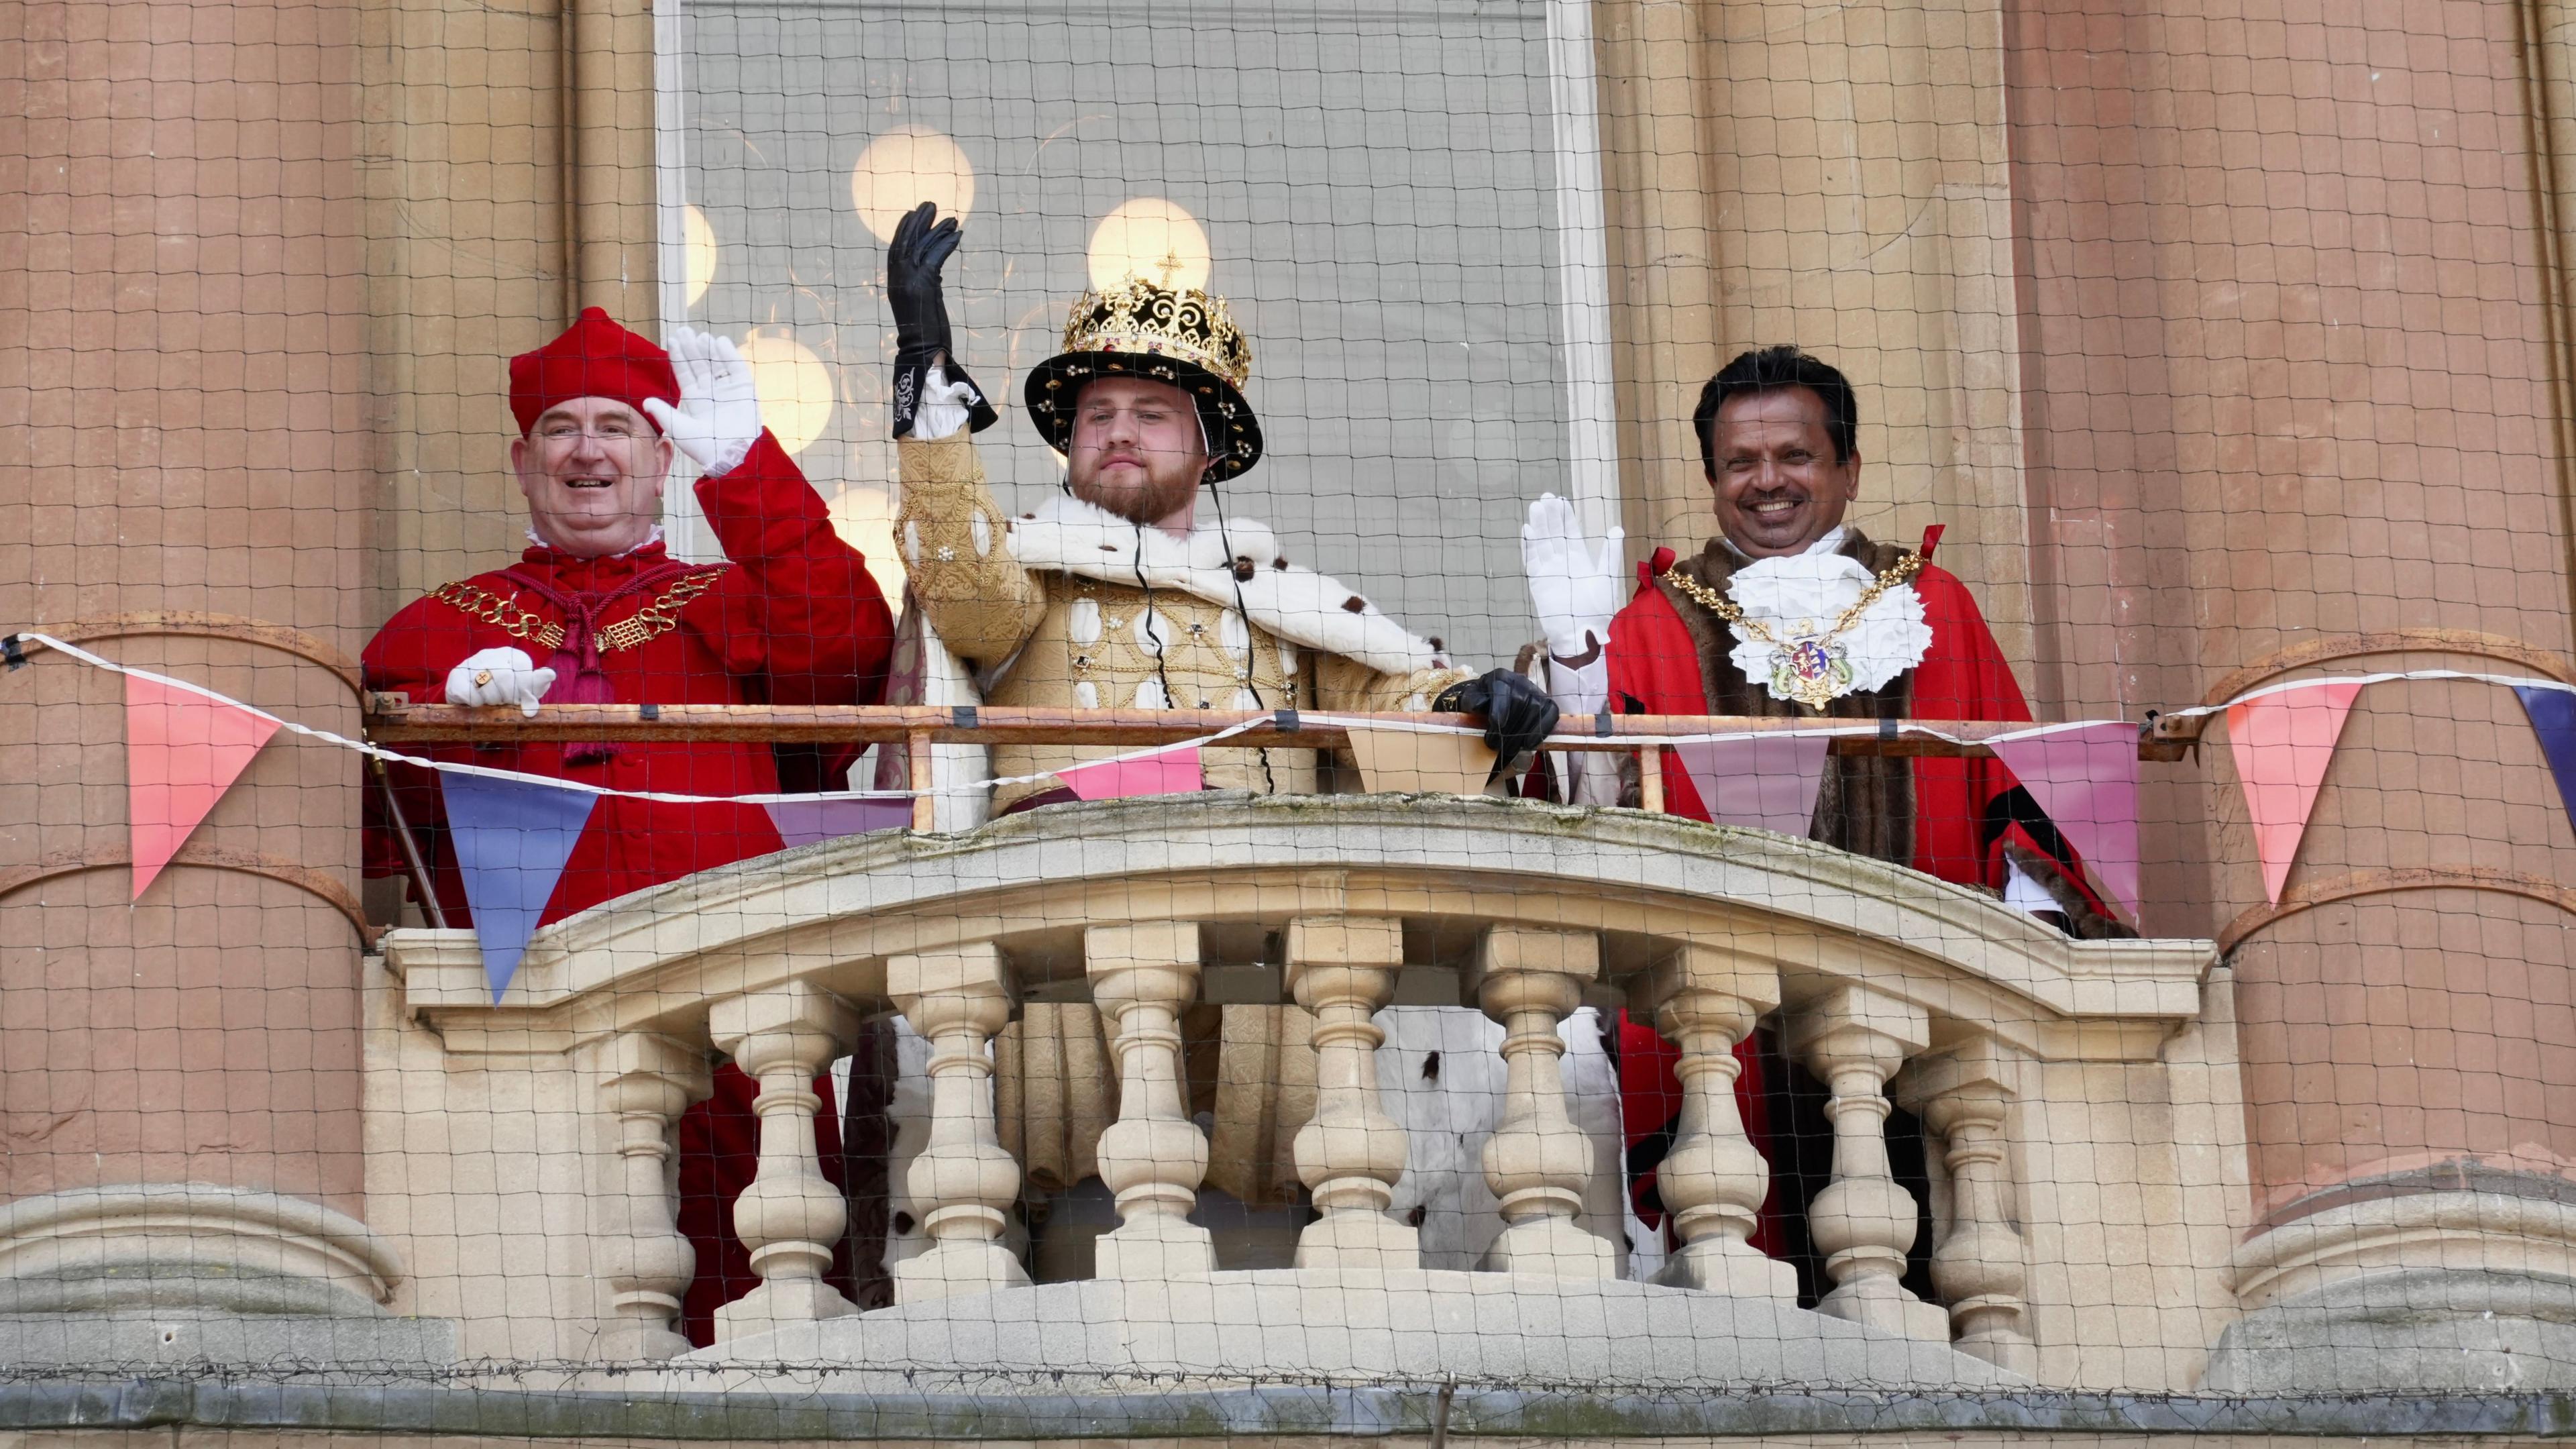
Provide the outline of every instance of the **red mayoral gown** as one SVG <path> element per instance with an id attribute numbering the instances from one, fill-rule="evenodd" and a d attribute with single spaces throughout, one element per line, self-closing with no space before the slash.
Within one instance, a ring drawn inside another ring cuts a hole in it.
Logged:
<path id="1" fill-rule="evenodd" d="M 2094 911 L 2109 915 L 2082 885 L 2080 861 L 1999 762 L 1991 758 L 1836 757 L 1830 759 L 1811 837 L 1949 880 L 1999 890 L 2004 882 L 2006 842 L 2061 864 L 2064 881 Z M 1723 594 L 1737 560 L 1722 542 L 1712 540 L 1700 555 L 1678 561 L 1668 548 L 1640 567 L 1640 589 L 1612 623 L 1607 658 L 1610 708 L 1623 713 L 1819 716 L 1816 711 L 1771 697 L 1763 682 L 1747 680 L 1728 657 L 1735 641 L 1726 624 L 1673 583 L 1667 573 L 1682 573 Z M 1832 702 L 1822 717 L 2027 722 L 2032 714 L 1974 599 L 1955 575 L 1927 562 L 1913 580 L 1933 638 L 1922 662 L 1876 691 L 1848 693 Z M 1680 1095 L 1673 1046 L 1639 1023 L 1623 1022 L 1621 1075 L 1633 1175 L 1659 1159 Z M 1768 1160 L 1782 1161 L 1769 1129 L 1775 1116 L 1755 1036 L 1739 1044 L 1738 1098 L 1749 1134 Z M 1667 812 L 1705 821 L 1710 815 L 1679 759 L 1666 749 L 1660 761 Z M 1804 1206 L 1783 1201 L 1777 1172 L 1754 1242 L 1775 1255 L 1783 1250 L 1782 1216 Z M 1871 542 L 1854 531 L 1839 550 L 1877 573 L 1895 565 L 1905 550 Z M 1650 1185 L 1639 1178 L 1638 1193 L 1651 1206 Z"/>
<path id="2" fill-rule="evenodd" d="M 402 609 L 372 640 L 362 656 L 367 687 L 438 704 L 451 668 L 484 648 L 516 647 L 559 673 L 548 700 L 664 704 L 865 704 L 881 699 L 893 618 L 861 555 L 834 533 L 825 504 L 771 434 L 764 433 L 732 472 L 696 483 L 697 498 L 729 562 L 700 568 L 672 561 L 658 541 L 615 558 L 583 559 L 531 546 L 516 565 L 444 587 Z M 783 848 L 767 812 L 758 805 L 686 805 L 602 797 L 551 896 L 541 925 L 650 886 Z M 715 796 L 836 788 L 855 751 L 784 750 L 760 743 L 549 744 L 414 747 L 414 753 L 633 790 Z M 731 1201 L 750 1180 L 756 1148 L 755 1084 L 729 1064 L 718 1073 L 715 1098 L 692 1109 L 681 1125 L 682 1228 L 698 1246 L 699 1273 L 686 1301 L 685 1328 L 695 1342 L 709 1342 L 712 1310 L 756 1285 L 746 1253 L 725 1222 Z M 471 921 L 434 773 L 400 765 L 393 770 L 396 792 L 451 927 Z M 408 874 L 379 793 L 368 792 L 367 876 Z M 825 1172 L 838 1181 L 841 1162 L 827 1075 L 818 1126 Z M 587 642 L 574 615 L 590 613 Z"/>

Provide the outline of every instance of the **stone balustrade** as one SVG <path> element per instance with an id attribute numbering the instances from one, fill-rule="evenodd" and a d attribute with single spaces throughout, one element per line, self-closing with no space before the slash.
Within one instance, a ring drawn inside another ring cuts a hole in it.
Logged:
<path id="1" fill-rule="evenodd" d="M 1028 994 L 1096 1003 L 1115 1068 L 1117 1113 L 1096 1154 L 1118 1221 L 1096 1240 L 1095 1277 L 1149 1287 L 1203 1279 L 1218 1268 L 1208 1229 L 1192 1221 L 1211 1155 L 1186 1093 L 1181 1016 L 1205 995 L 1251 982 L 1311 1013 L 1312 1094 L 1274 1128 L 1314 1214 L 1294 1245 L 1300 1272 L 1406 1273 L 1422 1263 L 1418 1230 L 1390 1209 L 1407 1164 L 1407 1135 L 1384 1101 L 1377 1016 L 1400 994 L 1480 1009 L 1499 1025 L 1503 1108 L 1480 1163 L 1500 1220 L 1483 1268 L 1538 1284 L 1630 1277 L 1629 1247 L 1586 1224 L 1603 1163 L 1568 1109 L 1559 1026 L 1580 1006 L 1623 1004 L 1678 1046 L 1683 1107 L 1658 1179 L 1675 1246 L 1656 1280 L 1669 1288 L 1795 1308 L 1797 1273 L 1757 1246 L 1774 1179 L 1737 1106 L 1738 1047 L 1762 1027 L 1831 1091 L 1832 1178 L 1802 1209 L 1826 1277 L 1816 1311 L 2045 1379 L 2079 1383 L 2100 1302 L 2120 1291 L 2117 1265 L 2068 1256 L 2101 1225 L 2034 1224 L 2075 1195 L 2027 1176 L 2030 1096 L 2047 1088 L 2105 1122 L 2127 1108 L 2104 1083 L 2166 1070 L 2200 1018 L 2205 942 L 2071 943 L 1973 893 L 1796 841 L 1510 803 L 1191 801 L 1040 812 L 950 843 L 901 834 L 860 839 L 647 892 L 540 933 L 504 1006 L 482 997 L 464 933 L 398 932 L 387 952 L 410 1029 L 437 1032 L 452 1075 L 586 1052 L 594 1067 L 567 1080 L 615 1203 L 586 1270 L 601 1308 L 589 1352 L 628 1360 L 681 1353 L 674 1316 L 689 1264 L 673 1225 L 669 1129 L 720 1053 L 761 1082 L 759 1174 L 732 1219 L 762 1284 L 718 1313 L 718 1346 L 854 1313 L 826 1272 L 846 1215 L 816 1160 L 813 1081 L 872 1012 L 900 1012 L 930 1045 L 930 1132 L 904 1183 L 933 1245 L 894 1270 L 896 1305 L 1021 1288 L 1030 1279 L 1005 1241 L 1024 1175 L 996 1132 L 992 1041 Z M 1916 1243 L 1926 1205 L 1896 1177 L 1884 1131 L 1899 1104 L 1925 1123 L 1937 1232 Z M 2233 1226 L 2223 1194 L 2181 1202 L 2220 1272 Z M 2181 1159 L 2196 1148 L 2131 1135 L 2119 1151 Z M 1934 1302 L 1905 1286 L 1926 1247 Z"/>
<path id="2" fill-rule="evenodd" d="M 1390 1000 L 1402 963 L 1402 921 L 1388 917 L 1301 917 L 1289 923 L 1284 977 L 1297 1002 L 1314 1016 L 1317 1092 L 1315 1113 L 1296 1134 L 1294 1148 L 1300 1175 L 1318 1217 L 1300 1234 L 1296 1261 L 1300 1268 L 1404 1268 L 1418 1264 L 1418 1232 L 1387 1213 L 1408 1158 L 1404 1128 L 1382 1109 L 1375 1052 L 1385 1039 L 1372 1017 Z"/>
<path id="3" fill-rule="evenodd" d="M 716 1328 L 719 1339 L 771 1331 L 782 1325 L 850 1314 L 856 1307 L 825 1279 L 847 1221 L 846 1202 L 820 1169 L 815 1121 L 821 1102 L 809 1084 L 820 1069 L 845 1051 L 859 1020 L 850 1007 L 817 984 L 793 979 L 770 988 L 712 1002 L 709 1015 L 712 1043 L 761 1085 L 755 1107 L 760 1120 L 757 1174 L 733 1205 L 732 1226 L 762 1283 L 747 1295 L 717 1309 Z"/>

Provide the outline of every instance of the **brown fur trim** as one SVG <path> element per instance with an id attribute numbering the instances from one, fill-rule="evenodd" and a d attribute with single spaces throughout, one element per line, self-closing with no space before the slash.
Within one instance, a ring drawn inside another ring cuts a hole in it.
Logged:
<path id="1" fill-rule="evenodd" d="M 1894 756 L 1834 756 L 1828 762 L 1809 836 L 1825 844 L 1909 867 L 1914 861 L 1915 829 L 1912 761 Z M 1816 718 L 1815 714 L 1794 703 L 1775 699 L 1762 682 L 1748 679 L 1733 663 L 1734 633 L 1721 619 L 1667 580 L 1657 580 L 1694 643 L 1707 707 L 1711 714 Z M 1903 718 L 1908 710 L 1912 677 L 1910 670 L 1877 691 L 1849 693 L 1832 701 L 1822 717 L 1841 719 Z M 1721 540 L 1712 539 L 1700 554 L 1678 561 L 1673 569 L 1714 591 L 1725 591 L 1741 561 Z M 1902 549 L 1874 543 L 1853 529 L 1839 551 L 1875 571 L 1883 571 L 1904 554 Z"/>

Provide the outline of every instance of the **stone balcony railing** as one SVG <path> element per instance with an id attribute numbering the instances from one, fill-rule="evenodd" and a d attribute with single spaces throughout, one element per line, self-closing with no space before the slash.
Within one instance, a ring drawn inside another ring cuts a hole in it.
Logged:
<path id="1" fill-rule="evenodd" d="M 538 932 L 503 1000 L 490 1002 L 472 932 L 402 930 L 385 938 L 367 1066 L 370 1217 L 410 1267 L 394 1311 L 455 1319 L 469 1358 L 651 1360 L 687 1353 L 674 1318 L 694 1260 L 675 1223 L 674 1126 L 722 1053 L 761 1083 L 758 1179 L 733 1210 L 761 1286 L 719 1313 L 718 1342 L 670 1372 L 747 1372 L 759 1362 L 1066 1364 L 1061 1343 L 957 1335 L 957 1324 L 1120 1318 L 1120 1362 L 1220 1374 L 1454 1372 L 1469 1338 L 1491 1371 L 1492 1312 L 1526 1325 L 1539 1303 L 1576 1339 L 1583 1321 L 1737 1347 L 1691 1374 L 2186 1389 L 2236 1309 L 2223 1277 L 2246 1197 L 2234 1044 L 2207 941 L 2073 942 L 1974 891 L 1798 840 L 1645 814 L 1448 797 L 1203 795 L 1048 808 L 953 837 L 891 831 L 754 859 L 606 904 Z M 1289 1271 L 1217 1274 L 1206 1231 L 1189 1222 L 1209 1150 L 1183 1099 L 1178 1018 L 1217 970 L 1277 971 L 1279 991 L 1312 1014 L 1313 1104 L 1292 1151 L 1313 1208 Z M 1098 1242 L 1094 1282 L 1035 1288 L 1003 1238 L 1024 1174 L 997 1129 L 989 1044 L 1027 996 L 1082 996 L 1107 1025 L 1119 1105 L 1096 1153 L 1119 1220 Z M 1480 1008 L 1504 1028 L 1505 1109 L 1481 1163 L 1504 1220 L 1478 1275 L 1423 1271 L 1411 1224 L 1385 1211 L 1408 1154 L 1371 1057 L 1398 981 Z M 896 1269 L 895 1307 L 860 1316 L 826 1277 L 846 1208 L 817 1163 L 813 1080 L 873 1014 L 893 1009 L 930 1043 L 931 1131 L 903 1181 L 932 1243 Z M 1567 1115 L 1558 1024 L 1584 1002 L 1626 1005 L 1679 1045 L 1686 1106 L 1659 1183 L 1682 1245 L 1654 1286 L 1617 1282 L 1621 1255 L 1577 1221 L 1597 1159 Z M 1750 1245 L 1769 1175 L 1735 1107 L 1736 1044 L 1765 1019 L 1831 1093 L 1833 1180 L 1804 1209 L 1832 1289 L 1807 1313 L 1789 1269 Z M 1893 1103 L 1922 1118 L 1932 1172 L 1931 1303 L 1903 1285 L 1919 1207 L 1892 1171 L 1883 1131 Z M 1333 1349 L 1185 1330 L 1240 1318 L 1346 1330 Z M 1754 1342 L 1813 1341 L 1814 1354 L 1741 1358 Z"/>

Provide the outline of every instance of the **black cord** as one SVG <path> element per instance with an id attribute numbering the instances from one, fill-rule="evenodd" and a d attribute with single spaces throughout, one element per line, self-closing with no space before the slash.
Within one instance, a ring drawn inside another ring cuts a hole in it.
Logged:
<path id="1" fill-rule="evenodd" d="M 1251 620 L 1242 592 L 1242 577 L 1234 570 L 1234 559 L 1229 556 L 1225 564 L 1236 601 L 1237 611 L 1246 632 L 1245 688 L 1253 697 L 1256 708 L 1269 708 L 1258 689 L 1258 634 Z M 1214 479 L 1212 470 L 1204 480 L 1216 510 L 1221 542 L 1230 553 L 1231 543 L 1223 509 L 1221 490 Z M 1275 795 L 1279 793 L 1267 747 L 1256 749 L 1267 793 Z M 1291 708 L 1295 705 L 1294 684 L 1292 679 L 1288 684 Z"/>
<path id="2" fill-rule="evenodd" d="M 1163 690 L 1166 710 L 1181 707 L 1168 676 L 1166 661 L 1168 646 L 1155 627 L 1157 618 L 1154 592 L 1142 566 L 1142 553 L 1145 545 L 1144 532 L 1146 525 L 1130 521 L 1137 533 L 1135 549 L 1131 559 L 1133 574 L 1145 601 L 1144 612 L 1138 624 L 1152 644 L 1157 678 Z"/>

